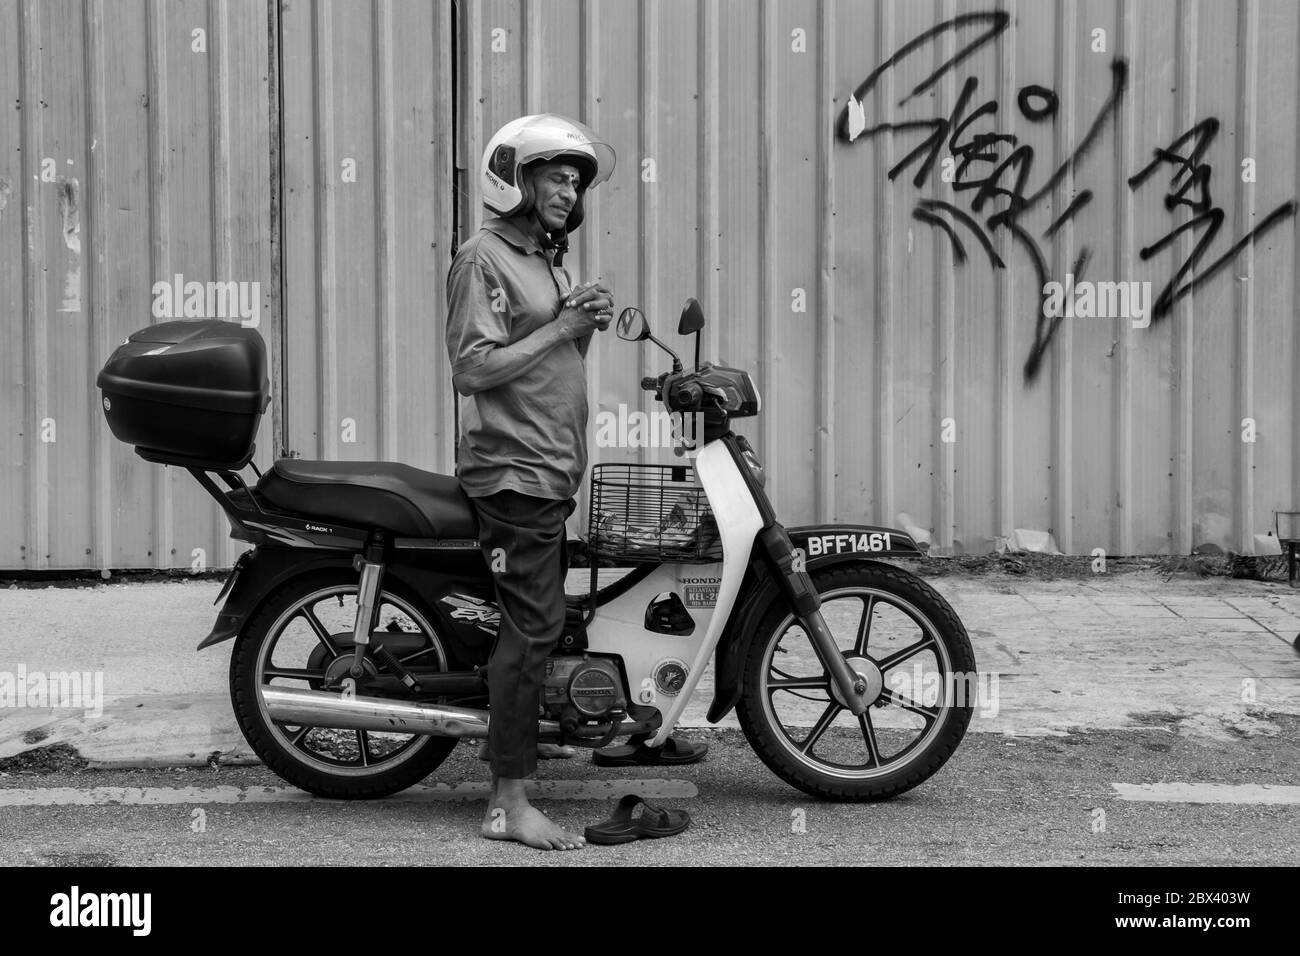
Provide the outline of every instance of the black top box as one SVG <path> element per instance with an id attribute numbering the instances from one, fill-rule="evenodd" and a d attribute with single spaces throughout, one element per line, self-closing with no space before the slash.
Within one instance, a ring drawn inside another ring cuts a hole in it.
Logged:
<path id="1" fill-rule="evenodd" d="M 241 469 L 251 457 L 260 420 L 270 400 L 265 343 L 258 331 L 225 320 L 170 320 L 135 332 L 113 353 L 97 377 L 105 416 L 115 437 L 136 447 L 137 453 L 150 461 L 219 469 Z"/>

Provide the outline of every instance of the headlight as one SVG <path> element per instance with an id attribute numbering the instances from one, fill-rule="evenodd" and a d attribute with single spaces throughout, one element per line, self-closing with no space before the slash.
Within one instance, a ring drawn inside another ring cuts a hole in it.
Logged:
<path id="1" fill-rule="evenodd" d="M 718 366 L 708 366 L 701 377 L 701 383 L 706 393 L 715 397 L 719 407 L 733 417 L 749 417 L 757 414 L 761 405 L 756 389 L 750 376 L 742 370 Z"/>

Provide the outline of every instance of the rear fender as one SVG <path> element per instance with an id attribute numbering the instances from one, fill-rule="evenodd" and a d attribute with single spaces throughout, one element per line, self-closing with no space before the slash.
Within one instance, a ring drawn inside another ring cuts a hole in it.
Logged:
<path id="1" fill-rule="evenodd" d="M 224 604 L 211 631 L 197 646 L 201 650 L 238 636 L 245 622 L 272 593 L 289 580 L 306 573 L 326 568 L 352 568 L 352 552 L 323 550 L 315 553 L 296 547 L 270 547 L 259 545 L 241 555 L 222 589 L 222 594 L 229 590 Z"/>
<path id="2" fill-rule="evenodd" d="M 715 672 L 715 696 L 706 717 L 715 724 L 733 709 L 741 694 L 741 670 L 757 626 L 776 601 L 784 601 L 782 589 L 772 575 L 768 560 L 756 542 L 740 593 L 716 649 Z M 858 525 L 812 525 L 786 529 L 798 557 L 801 550 L 806 571 L 811 572 L 824 567 L 885 557 L 922 557 L 923 553 L 909 535 L 896 529 Z"/>
<path id="3" fill-rule="evenodd" d="M 394 558 L 385 562 L 383 588 L 391 582 L 426 602 L 431 624 L 449 643 L 448 651 L 458 660 L 485 660 L 497 628 L 489 613 L 487 619 L 462 611 L 457 599 L 484 602 L 492 600 L 491 575 L 477 546 L 472 551 L 432 549 L 405 551 L 401 559 Z M 326 569 L 344 569 L 360 583 L 360 572 L 355 569 L 356 552 L 340 549 L 314 549 L 261 545 L 241 555 L 214 604 L 227 597 L 213 628 L 198 646 L 200 650 L 239 636 L 249 620 L 277 590 L 296 578 Z"/>

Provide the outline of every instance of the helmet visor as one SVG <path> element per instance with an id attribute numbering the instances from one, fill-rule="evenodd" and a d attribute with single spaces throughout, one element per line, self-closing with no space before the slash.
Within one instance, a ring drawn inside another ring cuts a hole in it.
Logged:
<path id="1" fill-rule="evenodd" d="M 584 185 L 587 189 L 610 179 L 616 163 L 616 153 L 610 145 L 600 140 L 595 131 L 581 122 L 554 114 L 540 114 L 535 118 L 539 124 L 549 127 L 548 131 L 558 134 L 553 147 L 528 150 L 528 155 L 518 158 L 521 164 L 550 159 L 570 153 L 580 156 L 588 155 L 595 160 L 595 174 Z"/>

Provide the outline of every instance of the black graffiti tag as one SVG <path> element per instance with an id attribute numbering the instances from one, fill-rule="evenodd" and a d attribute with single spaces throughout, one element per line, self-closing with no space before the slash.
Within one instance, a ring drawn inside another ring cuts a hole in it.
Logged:
<path id="1" fill-rule="evenodd" d="M 903 106 L 1008 28 L 1011 18 L 1004 10 L 956 16 L 917 36 L 875 70 L 855 90 L 839 117 L 838 136 L 849 143 L 892 131 L 925 130 L 927 136 L 888 171 L 890 181 L 915 165 L 912 185 L 923 189 L 946 150 L 955 161 L 951 183 L 956 193 L 969 195 L 969 213 L 952 203 L 931 197 L 918 200 L 912 218 L 942 230 L 952 244 L 955 262 L 964 265 L 968 256 L 958 228 L 973 234 L 994 269 L 1007 268 L 991 237 L 1002 228 L 1030 259 L 1038 284 L 1034 342 L 1025 366 L 1025 378 L 1032 381 L 1061 318 L 1047 319 L 1042 305 L 1043 289 L 1050 275 L 1044 251 L 1021 219 L 1048 197 L 1069 171 L 1074 170 L 1103 132 L 1105 121 L 1113 117 L 1127 85 L 1128 65 L 1120 58 L 1111 63 L 1111 90 L 1080 142 L 1040 185 L 1030 187 L 1036 152 L 1012 133 L 976 126 L 993 122 L 1001 107 L 995 98 L 973 105 L 979 85 L 977 77 L 966 77 L 951 113 L 946 117 L 868 124 L 865 102 L 886 72 L 940 41 L 947 33 L 974 26 L 986 27 L 923 80 L 898 105 Z M 1019 114 L 1030 123 L 1054 123 L 1059 110 L 1059 96 L 1049 88 L 1030 83 L 1017 92 Z M 1093 199 L 1093 191 L 1085 189 L 1077 193 L 1064 211 L 1047 228 L 1043 238 L 1050 238 Z M 1070 270 L 1079 279 L 1092 253 L 1084 246 Z M 985 215 L 982 223 L 970 214 Z"/>
<path id="2" fill-rule="evenodd" d="M 1144 262 L 1169 245 L 1184 231 L 1194 231 L 1200 226 L 1207 227 L 1189 255 L 1157 298 L 1152 311 L 1153 324 L 1171 312 L 1175 303 L 1205 283 L 1233 261 L 1239 252 L 1281 221 L 1296 214 L 1297 204 L 1294 199 L 1279 206 L 1264 217 L 1256 227 L 1239 239 L 1224 253 L 1181 284 L 1211 247 L 1226 218 L 1223 209 L 1214 205 L 1210 189 L 1212 166 L 1202 161 L 1220 128 L 1219 120 L 1211 117 L 1195 125 L 1166 148 L 1155 150 L 1152 161 L 1127 181 L 1131 189 L 1138 190 L 1163 165 L 1174 169 L 1163 203 L 1170 214 L 1183 206 L 1193 212 L 1193 216 L 1138 252 Z M 1186 156 L 1178 151 L 1189 146 Z"/>
<path id="3" fill-rule="evenodd" d="M 944 233 L 952 246 L 956 264 L 963 265 L 969 260 L 963 232 L 974 236 L 993 270 L 1008 268 L 991 239 L 1001 228 L 1029 259 L 1037 281 L 1034 338 L 1024 365 L 1025 381 L 1033 382 L 1064 315 L 1049 316 L 1044 306 L 1049 273 L 1046 254 L 1023 220 L 1081 163 L 1117 113 L 1128 83 L 1128 64 L 1119 57 L 1110 63 L 1110 92 L 1072 152 L 1040 185 L 1030 185 L 1035 156 L 1033 148 L 994 126 L 1000 106 L 996 98 L 977 103 L 978 78 L 966 77 L 949 115 L 870 123 L 867 103 L 887 73 L 922 53 L 931 53 L 947 35 L 979 28 L 956 52 L 921 80 L 897 104 L 900 108 L 932 89 L 939 80 L 1009 28 L 1011 18 L 1004 10 L 964 14 L 943 22 L 910 40 L 859 84 L 840 113 L 836 135 L 849 144 L 885 133 L 923 132 L 923 138 L 887 172 L 890 182 L 909 170 L 914 187 L 924 189 L 949 153 L 953 163 L 950 179 L 954 193 L 966 196 L 967 209 L 937 198 L 920 198 L 911 217 Z M 1209 192 L 1210 166 L 1201 160 L 1219 127 L 1218 119 L 1204 120 L 1165 149 L 1156 149 L 1153 161 L 1129 180 L 1130 188 L 1137 189 L 1164 164 L 1174 168 L 1166 205 L 1171 212 L 1186 205 L 1194 216 L 1139 252 L 1144 262 L 1174 241 L 1183 232 L 1205 226 L 1205 233 L 1157 299 L 1152 312 L 1152 323 L 1170 312 L 1174 303 L 1223 270 L 1241 250 L 1283 219 L 1296 214 L 1295 200 L 1278 207 L 1216 260 L 1190 276 L 1215 239 L 1225 217 L 1223 211 L 1213 205 Z M 1031 84 L 1018 90 L 1016 105 L 1021 116 L 1031 124 L 1056 122 L 1060 98 L 1049 88 Z M 1040 236 L 1047 241 L 1093 200 L 1093 190 L 1081 187 Z M 1091 248 L 1084 243 L 1068 271 L 1080 281 L 1091 257 Z"/>

